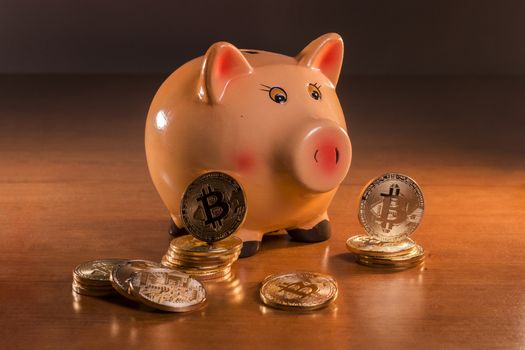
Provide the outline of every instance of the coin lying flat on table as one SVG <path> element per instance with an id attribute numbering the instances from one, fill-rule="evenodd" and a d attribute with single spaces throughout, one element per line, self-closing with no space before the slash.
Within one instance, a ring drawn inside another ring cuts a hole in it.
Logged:
<path id="1" fill-rule="evenodd" d="M 306 311 L 319 309 L 327 306 L 337 298 L 338 290 L 337 283 L 333 277 L 324 274 L 313 272 L 291 272 L 272 275 L 265 278 L 260 289 L 260 297 L 263 303 L 271 307 L 287 310 L 299 310 Z"/>
<path id="2" fill-rule="evenodd" d="M 165 311 L 176 312 L 187 312 L 199 309 L 206 304 L 206 291 L 204 287 L 200 282 L 181 272 L 165 268 L 166 269 L 140 270 L 133 274 L 130 281 L 131 293 L 135 299 L 151 307 Z"/>
<path id="3" fill-rule="evenodd" d="M 210 172 L 200 176 L 189 185 L 184 193 L 181 203 L 181 217 L 187 231 L 192 235 L 200 240 L 210 243 L 221 240 L 233 234 L 242 223 L 246 215 L 246 202 L 244 192 L 239 183 L 232 177 L 224 173 L 218 172 Z"/>
<path id="4" fill-rule="evenodd" d="M 75 267 L 73 271 L 73 278 L 72 288 L 75 293 L 91 296 L 102 296 L 116 294 L 111 284 L 110 277 L 112 269 L 116 266 L 126 261 L 123 259 L 101 259 L 82 263 Z"/>
<path id="5" fill-rule="evenodd" d="M 396 173 L 387 173 L 371 181 L 364 189 L 361 196 L 358 215 L 359 221 L 368 233 L 370 235 L 383 242 L 392 242 L 401 241 L 407 238 L 418 226 L 422 218 L 424 210 L 424 199 L 420 188 L 415 181 L 408 176 Z"/>

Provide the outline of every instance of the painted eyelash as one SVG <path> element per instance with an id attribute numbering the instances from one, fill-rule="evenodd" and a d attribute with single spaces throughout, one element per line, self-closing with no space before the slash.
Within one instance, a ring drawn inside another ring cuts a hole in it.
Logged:
<path id="1" fill-rule="evenodd" d="M 262 86 L 268 89 L 261 89 L 259 90 L 268 92 L 270 91 L 272 87 L 269 86 L 264 84 L 259 84 Z"/>
<path id="2" fill-rule="evenodd" d="M 312 84 L 312 83 L 309 84 L 315 87 L 320 90 L 321 86 L 318 82 Z"/>

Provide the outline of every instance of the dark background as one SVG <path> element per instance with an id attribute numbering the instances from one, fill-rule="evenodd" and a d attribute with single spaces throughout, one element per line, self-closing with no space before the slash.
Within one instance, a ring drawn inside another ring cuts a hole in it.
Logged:
<path id="1" fill-rule="evenodd" d="M 294 55 L 311 40 L 325 32 L 334 31 L 342 35 L 346 45 L 344 72 L 359 75 L 521 75 L 525 72 L 525 1 L 516 0 L 482 1 L 284 1 L 205 1 L 120 1 L 0 0 L 0 73 L 139 73 L 170 72 L 189 59 L 203 54 L 214 41 L 226 40 L 241 48 L 257 48 Z"/>

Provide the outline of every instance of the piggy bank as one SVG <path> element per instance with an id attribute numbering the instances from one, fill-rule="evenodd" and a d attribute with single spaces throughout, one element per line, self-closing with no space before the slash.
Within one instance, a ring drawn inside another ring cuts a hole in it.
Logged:
<path id="1" fill-rule="evenodd" d="M 253 256 L 259 249 L 264 234 L 286 231 L 294 240 L 305 242 L 317 242 L 329 239 L 331 232 L 327 209 L 339 186 L 347 174 L 351 161 L 352 151 L 343 113 L 335 89 L 340 74 L 343 57 L 343 42 L 339 34 L 331 33 L 322 36 L 311 42 L 295 57 L 259 50 L 241 50 L 226 42 L 218 42 L 212 45 L 205 54 L 182 65 L 165 80 L 154 97 L 148 113 L 145 131 L 145 142 L 147 161 L 152 180 L 173 221 L 170 233 L 174 236 L 187 234 L 180 216 L 180 202 L 186 188 L 195 178 L 209 171 L 221 171 L 235 178 L 244 189 L 247 208 L 246 219 L 235 234 L 243 240 L 242 257 Z"/>

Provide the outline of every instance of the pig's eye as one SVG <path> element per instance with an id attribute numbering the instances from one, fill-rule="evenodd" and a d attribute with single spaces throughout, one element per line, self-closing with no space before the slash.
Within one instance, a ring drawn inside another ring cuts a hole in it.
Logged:
<path id="1" fill-rule="evenodd" d="M 279 103 L 285 103 L 287 100 L 287 94 L 285 90 L 279 87 L 272 87 L 269 92 L 270 97 L 274 102 Z"/>
<path id="2" fill-rule="evenodd" d="M 316 84 L 311 84 L 311 82 L 308 86 L 308 92 L 312 98 L 316 100 L 320 100 L 322 96 L 321 93 L 320 88 L 321 87 Z"/>
<path id="3" fill-rule="evenodd" d="M 271 99 L 275 102 L 281 104 L 285 103 L 287 100 L 287 94 L 285 90 L 280 87 L 274 86 L 276 87 L 271 87 L 264 85 L 260 84 L 266 88 L 261 90 L 266 91 L 268 92 Z"/>

